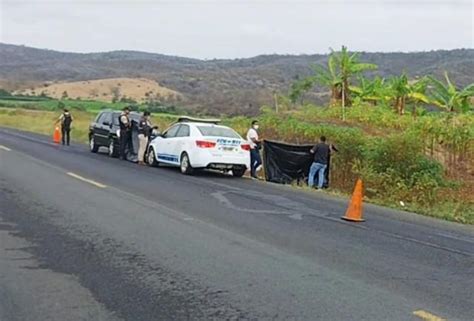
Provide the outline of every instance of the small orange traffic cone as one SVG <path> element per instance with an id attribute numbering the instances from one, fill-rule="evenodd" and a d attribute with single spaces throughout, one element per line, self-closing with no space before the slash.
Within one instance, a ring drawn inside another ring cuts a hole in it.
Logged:
<path id="1" fill-rule="evenodd" d="M 61 139 L 61 135 L 60 130 L 58 126 L 56 126 L 53 134 L 53 142 L 57 144 L 59 144 Z"/>
<path id="2" fill-rule="evenodd" d="M 345 214 L 345 216 L 341 217 L 343 219 L 348 221 L 357 222 L 361 222 L 365 221 L 362 217 L 362 210 L 363 188 L 363 184 L 361 179 L 358 179 L 355 188 L 350 202 L 347 210 Z"/>

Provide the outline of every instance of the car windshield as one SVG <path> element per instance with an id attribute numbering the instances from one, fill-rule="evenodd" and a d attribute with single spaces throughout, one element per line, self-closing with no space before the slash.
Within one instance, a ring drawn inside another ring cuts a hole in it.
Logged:
<path id="1" fill-rule="evenodd" d="M 197 126 L 197 127 L 203 136 L 221 137 L 236 138 L 241 138 L 235 131 L 229 128 L 224 127 L 210 126 Z"/>
<path id="2" fill-rule="evenodd" d="M 134 113 L 130 113 L 129 116 L 130 120 L 135 121 L 137 123 L 139 122 L 140 116 L 139 114 Z M 113 116 L 113 121 L 114 125 L 119 125 L 119 118 L 121 114 L 122 113 L 114 113 Z"/>

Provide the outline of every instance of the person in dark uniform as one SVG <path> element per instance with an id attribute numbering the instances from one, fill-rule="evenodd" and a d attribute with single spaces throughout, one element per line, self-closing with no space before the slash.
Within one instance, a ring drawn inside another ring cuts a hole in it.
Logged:
<path id="1" fill-rule="evenodd" d="M 314 154 L 314 160 L 311 166 L 308 179 L 308 183 L 309 187 L 314 187 L 314 178 L 317 173 L 318 175 L 318 189 L 322 189 L 325 179 L 325 173 L 328 163 L 330 152 L 330 146 L 326 143 L 326 139 L 325 135 L 320 137 L 320 142 L 313 147 L 310 152 Z"/>
<path id="2" fill-rule="evenodd" d="M 119 117 L 120 133 L 120 160 L 127 160 L 127 151 L 133 152 L 132 135 L 132 126 L 131 121 L 129 115 L 130 111 L 128 107 L 124 107 L 123 111 Z"/>
<path id="3" fill-rule="evenodd" d="M 149 138 L 153 129 L 153 128 L 150 121 L 150 113 L 149 111 L 145 111 L 140 119 L 138 126 L 138 137 L 139 141 L 138 158 L 138 164 L 141 165 L 145 165 L 144 158 L 144 157 L 148 143 Z"/>
<path id="4" fill-rule="evenodd" d="M 62 139 L 62 145 L 66 145 L 69 146 L 70 144 L 70 136 L 71 126 L 73 119 L 73 118 L 68 109 L 64 109 L 63 112 L 59 118 L 56 123 L 60 123 L 61 127 Z"/>

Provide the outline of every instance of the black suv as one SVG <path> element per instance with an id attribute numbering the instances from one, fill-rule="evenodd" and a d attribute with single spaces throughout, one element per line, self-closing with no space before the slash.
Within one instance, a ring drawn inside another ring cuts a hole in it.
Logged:
<path id="1" fill-rule="evenodd" d="M 120 111 L 101 111 L 96 118 L 90 125 L 89 130 L 89 144 L 91 152 L 96 153 L 100 147 L 108 147 L 109 156 L 114 157 L 118 157 L 119 151 L 119 142 L 117 133 L 120 129 L 119 122 Z M 132 126 L 137 126 L 140 118 L 139 114 L 135 112 L 130 112 L 129 117 L 132 123 Z"/>

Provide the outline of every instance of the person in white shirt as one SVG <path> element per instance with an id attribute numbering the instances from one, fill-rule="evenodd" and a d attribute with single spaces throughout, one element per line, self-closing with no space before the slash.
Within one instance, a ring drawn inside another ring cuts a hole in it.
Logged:
<path id="1" fill-rule="evenodd" d="M 254 120 L 252 123 L 252 127 L 248 130 L 247 135 L 247 139 L 249 143 L 250 147 L 250 156 L 251 160 L 250 164 L 251 176 L 253 178 L 258 179 L 257 175 L 256 173 L 261 170 L 262 166 L 262 162 L 260 154 L 261 145 L 261 141 L 259 140 L 258 129 L 259 128 L 258 121 Z"/>

